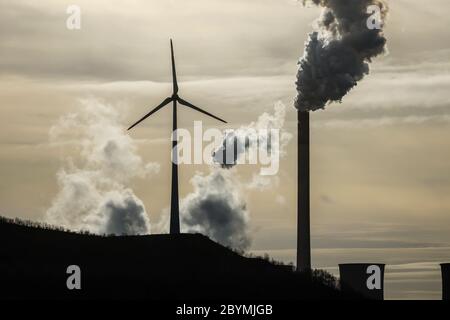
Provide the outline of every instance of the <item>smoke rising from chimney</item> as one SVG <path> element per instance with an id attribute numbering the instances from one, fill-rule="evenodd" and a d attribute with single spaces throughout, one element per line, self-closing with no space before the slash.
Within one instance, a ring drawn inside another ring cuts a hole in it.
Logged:
<path id="1" fill-rule="evenodd" d="M 241 147 L 238 146 L 235 160 L 244 155 L 247 148 L 278 148 L 281 157 L 287 153 L 287 145 L 293 136 L 284 129 L 286 113 L 286 106 L 279 102 L 275 104 L 273 113 L 265 112 L 259 116 L 257 120 L 234 131 L 233 136 L 225 135 L 222 145 L 213 156 L 216 164 L 210 168 L 210 172 L 206 175 L 198 173 L 192 178 L 191 182 L 194 187 L 194 192 L 187 195 L 181 202 L 182 231 L 187 232 L 199 232 L 224 245 L 243 251 L 249 248 L 251 244 L 250 221 L 250 215 L 246 205 L 245 190 L 263 190 L 270 189 L 278 180 L 278 176 L 263 176 L 256 172 L 249 182 L 240 182 L 237 173 L 238 166 L 234 163 L 223 165 L 216 156 L 218 152 L 222 153 L 225 149 L 227 139 L 239 140 Z M 257 129 L 268 129 L 270 128 L 280 130 L 280 140 L 271 140 L 271 143 L 257 143 L 267 139 L 266 135 L 253 135 L 254 131 L 261 132 Z M 275 141 L 278 145 L 274 145 Z"/>
<path id="2" fill-rule="evenodd" d="M 315 30 L 309 36 L 309 40 L 305 43 L 304 55 L 300 60 L 296 83 L 298 92 L 294 106 L 301 111 L 312 111 L 324 108 L 327 103 L 334 102 L 341 102 L 342 98 L 369 72 L 369 64 L 373 58 L 385 52 L 386 39 L 382 29 L 388 10 L 386 2 L 382 0 L 304 0 L 303 3 L 313 3 L 324 8 L 320 17 L 316 22 Z M 372 14 L 367 12 L 370 5 L 379 7 L 380 28 L 369 28 L 368 23 Z"/>
<path id="3" fill-rule="evenodd" d="M 45 216 L 46 222 L 75 230 L 85 230 L 99 234 L 133 235 L 150 233 L 150 225 L 148 216 L 142 201 L 135 195 L 133 191 L 125 186 L 132 178 L 139 177 L 143 178 L 159 170 L 159 165 L 152 163 L 145 164 L 137 152 L 137 148 L 134 141 L 125 133 L 119 114 L 113 107 L 93 100 L 82 101 L 83 108 L 79 111 L 63 117 L 58 122 L 50 131 L 50 140 L 57 145 L 67 145 L 76 147 L 80 156 L 79 163 L 75 164 L 71 158 L 67 158 L 67 165 L 60 169 L 57 175 L 59 190 Z"/>

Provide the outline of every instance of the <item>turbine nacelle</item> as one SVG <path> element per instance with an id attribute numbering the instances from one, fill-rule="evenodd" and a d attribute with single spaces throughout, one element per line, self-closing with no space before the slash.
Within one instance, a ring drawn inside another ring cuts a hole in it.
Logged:
<path id="1" fill-rule="evenodd" d="M 151 115 L 159 110 L 169 103 L 172 102 L 179 102 L 180 104 L 188 107 L 211 117 L 224 123 L 228 123 L 226 121 L 220 118 L 215 116 L 204 110 L 179 97 L 178 93 L 179 87 L 178 87 L 176 71 L 174 54 L 172 38 L 170 41 L 171 51 L 172 73 L 173 87 L 173 91 L 172 96 L 167 98 L 151 111 L 131 126 L 127 129 L 129 130 L 131 129 L 147 118 Z"/>

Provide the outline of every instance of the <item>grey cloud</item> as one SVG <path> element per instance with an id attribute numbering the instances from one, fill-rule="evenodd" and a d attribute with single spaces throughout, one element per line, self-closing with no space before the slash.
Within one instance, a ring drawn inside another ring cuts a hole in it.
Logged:
<path id="1" fill-rule="evenodd" d="M 442 115 L 418 116 L 400 116 L 394 117 L 384 116 L 373 118 L 366 118 L 364 119 L 358 118 L 343 120 L 336 119 L 336 120 L 317 121 L 312 127 L 319 128 L 346 128 L 350 129 L 373 128 L 388 126 L 409 125 L 418 125 L 430 122 L 437 124 L 443 124 L 445 125 L 450 123 L 450 113 Z"/>
<path id="2" fill-rule="evenodd" d="M 41 78 L 107 80 L 141 80 L 168 81 L 170 65 L 168 39 L 174 37 L 180 80 L 186 79 L 237 75 L 235 74 L 270 75 L 279 74 L 280 67 L 287 71 L 286 58 L 295 59 L 295 44 L 288 42 L 290 30 L 301 28 L 289 4 L 273 1 L 255 6 L 252 2 L 230 1 L 225 4 L 219 1 L 202 1 L 170 3 L 162 1 L 142 1 L 127 5 L 104 2 L 81 1 L 77 2 L 81 9 L 82 19 L 81 30 L 71 31 L 66 29 L 65 22 L 68 16 L 65 11 L 68 4 L 42 1 L 35 3 L 20 1 L 4 1 L 0 6 L 0 60 L 1 74 L 23 75 Z M 273 28 L 288 15 L 292 18 L 284 21 L 284 28 Z M 273 21 L 267 21 L 267 13 L 272 13 Z M 177 24 L 173 26 L 172 19 L 178 20 Z M 286 45 L 293 50 L 285 50 Z M 229 26 L 224 29 L 224 22 Z M 173 19 L 166 18 L 170 14 Z"/>

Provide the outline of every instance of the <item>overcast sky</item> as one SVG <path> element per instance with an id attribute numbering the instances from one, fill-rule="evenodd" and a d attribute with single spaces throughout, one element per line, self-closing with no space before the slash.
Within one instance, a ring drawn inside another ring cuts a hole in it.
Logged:
<path id="1" fill-rule="evenodd" d="M 170 93 L 169 37 L 174 39 L 181 96 L 229 121 L 229 125 L 218 128 L 236 128 L 255 120 L 264 112 L 270 112 L 277 101 L 282 101 L 288 109 L 286 129 L 295 135 L 296 124 L 292 102 L 295 95 L 296 64 L 303 51 L 303 45 L 320 10 L 292 0 L 209 0 L 95 1 L 14 1 L 2 0 L 0 7 L 0 215 L 40 220 L 49 207 L 58 189 L 56 174 L 67 154 L 78 155 L 70 148 L 57 148 L 49 142 L 49 130 L 62 116 L 80 109 L 79 99 L 88 98 L 101 99 L 122 111 L 124 128 L 160 101 Z M 450 92 L 450 55 L 449 2 L 445 0 L 397 0 L 389 2 L 390 10 L 386 30 L 389 54 L 378 58 L 371 64 L 371 73 L 339 103 L 311 115 L 311 206 L 313 265 L 336 272 L 337 263 L 374 261 L 388 264 L 386 271 L 386 297 L 391 298 L 441 298 L 438 263 L 450 261 Z M 245 194 L 250 214 L 253 241 L 252 250 L 266 252 L 286 261 L 295 261 L 296 229 L 296 142 L 294 138 L 282 163 L 277 182 L 268 190 L 252 190 Z M 160 112 L 130 135 L 139 141 L 139 154 L 147 161 L 161 164 L 161 172 L 147 179 L 135 179 L 129 185 L 145 204 L 152 223 L 156 223 L 169 205 L 170 175 L 170 111 Z M 193 190 L 189 180 L 196 171 L 208 172 L 208 168 L 199 165 L 180 167 L 180 192 L 182 197 Z M 81 30 L 68 30 L 66 9 L 72 3 L 81 7 Z M 201 117 L 190 111 L 180 111 L 180 126 L 192 128 L 193 121 Z M 243 179 L 258 169 L 246 166 L 236 170 Z M 218 126 L 214 121 L 203 118 L 205 126 Z"/>

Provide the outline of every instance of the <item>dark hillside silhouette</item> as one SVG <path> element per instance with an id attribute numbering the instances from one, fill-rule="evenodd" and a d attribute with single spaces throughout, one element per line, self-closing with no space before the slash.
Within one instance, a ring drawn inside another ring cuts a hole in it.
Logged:
<path id="1" fill-rule="evenodd" d="M 83 233 L 74 233 L 29 223 L 19 223 L 15 220 L 1 218 L 0 226 L 0 298 L 124 298 L 173 299 L 316 299 L 320 298 L 337 299 L 346 298 L 335 286 L 335 279 L 324 271 L 315 271 L 313 276 L 293 272 L 292 267 L 274 263 L 263 258 L 245 257 L 212 241 L 203 235 L 193 234 L 135 236 L 100 236 Z M 66 285 L 67 275 L 66 270 L 69 265 L 78 265 L 81 269 L 81 290 L 67 290 Z"/>

